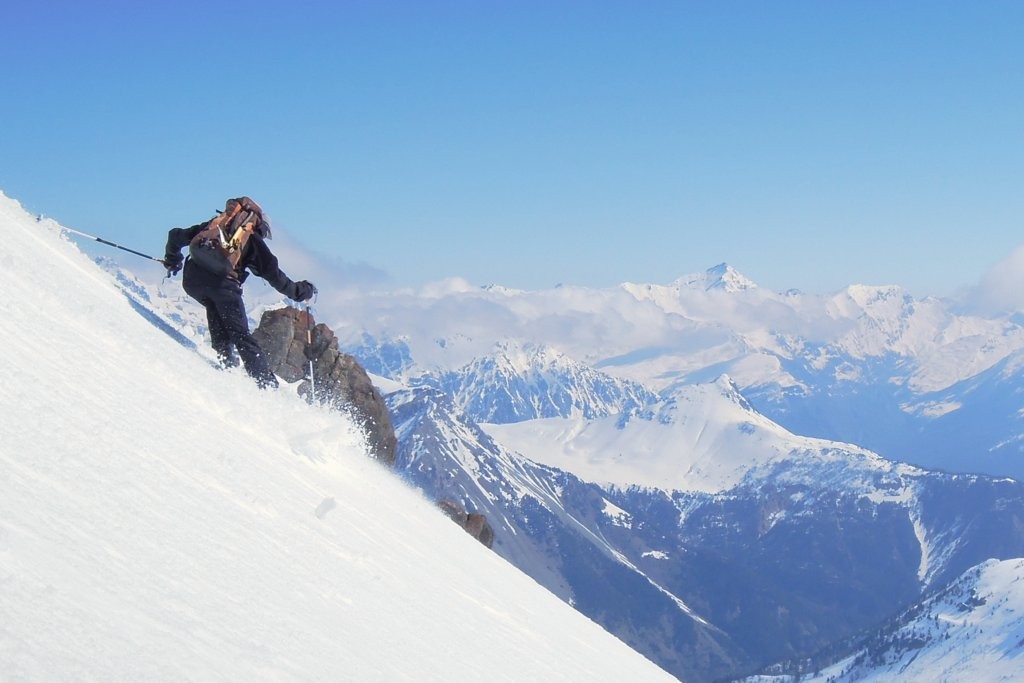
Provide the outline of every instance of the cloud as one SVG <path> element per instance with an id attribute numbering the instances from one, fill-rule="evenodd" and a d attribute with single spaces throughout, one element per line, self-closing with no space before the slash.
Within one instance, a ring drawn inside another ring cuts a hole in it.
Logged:
<path id="1" fill-rule="evenodd" d="M 985 314 L 997 314 L 1024 310 L 1024 243 L 1013 250 L 1010 255 L 995 264 L 982 276 L 977 285 L 967 291 L 963 297 L 964 305 Z"/>
<path id="2" fill-rule="evenodd" d="M 280 235 L 276 233 L 269 245 L 279 261 L 281 268 L 294 280 L 308 280 L 316 284 L 322 293 L 334 290 L 341 290 L 383 287 L 392 284 L 393 278 L 389 273 L 382 269 L 363 262 L 346 261 L 336 256 L 316 253 L 292 238 L 286 233 Z"/>
<path id="3" fill-rule="evenodd" d="M 463 278 L 459 277 L 450 277 L 438 281 L 427 283 L 420 288 L 419 293 L 420 296 L 427 299 L 434 299 L 441 298 L 453 295 L 477 292 L 479 289 Z"/>

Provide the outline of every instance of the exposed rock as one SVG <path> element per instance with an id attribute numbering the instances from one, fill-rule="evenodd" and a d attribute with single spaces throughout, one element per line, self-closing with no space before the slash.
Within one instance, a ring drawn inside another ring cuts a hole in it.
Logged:
<path id="1" fill-rule="evenodd" d="M 492 548 L 494 540 L 494 531 L 484 515 L 476 513 L 468 513 L 458 504 L 450 500 L 441 500 L 437 504 L 445 514 L 458 524 L 468 533 L 488 548 Z"/>
<path id="2" fill-rule="evenodd" d="M 339 350 L 337 339 L 332 330 L 323 323 L 317 324 L 310 314 L 292 306 L 264 312 L 259 325 L 253 334 L 267 358 L 268 364 L 278 377 L 289 383 L 301 381 L 298 392 L 308 400 L 325 403 L 350 414 L 366 431 L 369 446 L 374 457 L 390 466 L 394 465 L 397 441 L 386 404 L 362 367 L 355 358 Z M 313 362 L 313 383 L 309 381 L 310 358 Z"/>

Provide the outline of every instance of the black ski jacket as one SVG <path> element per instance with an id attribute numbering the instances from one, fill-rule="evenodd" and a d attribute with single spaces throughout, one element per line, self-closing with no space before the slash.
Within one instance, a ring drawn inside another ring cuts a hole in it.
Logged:
<path id="1" fill-rule="evenodd" d="M 277 258 L 258 234 L 253 233 L 246 242 L 238 268 L 238 279 L 214 274 L 192 262 L 190 258 L 186 259 L 183 272 L 183 285 L 186 291 L 194 291 L 204 288 L 216 288 L 237 282 L 239 286 L 249 276 L 247 270 L 262 278 L 276 290 L 290 299 L 296 299 L 295 283 L 279 268 Z M 169 231 L 164 256 L 169 260 L 179 260 L 184 247 L 188 246 L 196 235 L 207 227 L 209 222 L 205 222 L 188 228 L 174 228 Z"/>

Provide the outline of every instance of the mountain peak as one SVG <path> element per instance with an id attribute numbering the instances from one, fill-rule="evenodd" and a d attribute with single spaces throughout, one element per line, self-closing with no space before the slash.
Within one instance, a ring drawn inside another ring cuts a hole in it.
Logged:
<path id="1" fill-rule="evenodd" d="M 758 285 L 744 276 L 731 266 L 724 262 L 706 270 L 706 290 L 718 289 L 730 292 L 742 291 L 756 288 Z"/>
<path id="2" fill-rule="evenodd" d="M 672 284 L 681 289 L 702 289 L 706 291 L 723 291 L 731 293 L 756 289 L 758 285 L 740 273 L 734 268 L 728 264 L 723 262 L 706 270 L 702 273 L 697 273 L 681 277 Z"/>

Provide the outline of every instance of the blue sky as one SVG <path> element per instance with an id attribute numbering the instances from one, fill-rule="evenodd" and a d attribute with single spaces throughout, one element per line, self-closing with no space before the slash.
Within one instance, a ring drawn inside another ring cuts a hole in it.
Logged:
<path id="1" fill-rule="evenodd" d="M 353 275 L 414 284 L 458 275 L 476 283 L 538 289 L 560 283 L 611 286 L 623 281 L 662 283 L 725 261 L 765 287 L 826 293 L 852 283 L 902 284 L 916 295 L 948 294 L 975 281 L 1024 241 L 1024 2 L 611 2 L 505 1 L 236 3 L 218 0 L 53 2 L 37 0 L 6 7 L 0 29 L 0 190 L 68 226 L 159 255 L 167 228 L 205 220 L 227 197 L 246 193 L 264 205 L 278 230 Z"/>

